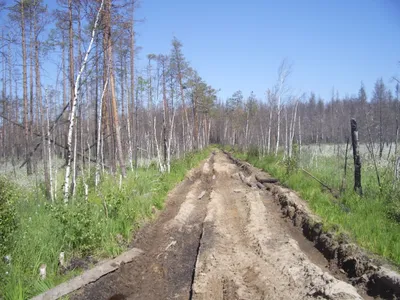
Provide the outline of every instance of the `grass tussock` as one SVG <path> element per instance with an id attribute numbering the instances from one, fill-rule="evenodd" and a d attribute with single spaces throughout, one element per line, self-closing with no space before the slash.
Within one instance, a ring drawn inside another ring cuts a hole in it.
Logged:
<path id="1" fill-rule="evenodd" d="M 86 179 L 90 186 L 87 202 L 84 195 L 84 188 L 82 180 L 77 187 L 76 197 L 67 205 L 62 204 L 61 192 L 54 205 L 45 199 L 44 193 L 39 189 L 28 191 L 11 184 L 4 178 L 0 180 L 0 229 L 6 229 L 5 234 L 0 230 L 0 241 L 5 240 L 7 245 L 0 248 L 1 259 L 0 264 L 0 298 L 6 300 L 27 299 L 44 291 L 76 275 L 82 270 L 78 267 L 63 273 L 58 264 L 60 252 L 64 252 L 67 263 L 73 259 L 90 265 L 94 260 L 116 256 L 125 250 L 131 241 L 133 234 L 152 214 L 153 207 L 161 209 L 168 191 L 177 183 L 183 179 L 187 171 L 192 168 L 209 155 L 209 149 L 200 152 L 189 154 L 183 159 L 174 161 L 171 165 L 171 173 L 160 174 L 155 166 L 129 171 L 120 188 L 119 178 L 105 174 L 99 187 L 95 190 L 92 176 Z M 46 263 L 47 277 L 43 281 L 39 277 L 39 266 Z M 11 212 L 13 217 L 4 219 Z"/>

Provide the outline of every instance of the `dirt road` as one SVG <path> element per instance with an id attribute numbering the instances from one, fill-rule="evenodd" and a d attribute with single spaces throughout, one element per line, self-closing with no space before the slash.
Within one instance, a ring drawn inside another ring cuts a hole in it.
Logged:
<path id="1" fill-rule="evenodd" d="M 270 193 L 244 184 L 239 176 L 239 169 L 222 152 L 218 152 L 198 168 L 191 171 L 185 180 L 170 193 L 165 207 L 156 220 L 143 228 L 137 235 L 132 246 L 145 251 L 131 262 L 123 265 L 118 270 L 103 277 L 75 293 L 71 299 L 144 299 L 148 300 L 157 299 L 291 299 L 363 299 L 351 285 L 330 275 L 326 266 L 327 262 L 292 226 L 284 220 Z"/>

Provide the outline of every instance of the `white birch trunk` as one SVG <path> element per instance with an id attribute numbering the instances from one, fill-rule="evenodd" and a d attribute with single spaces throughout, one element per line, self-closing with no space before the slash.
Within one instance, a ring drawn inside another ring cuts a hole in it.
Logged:
<path id="1" fill-rule="evenodd" d="M 248 141 L 249 125 L 249 111 L 247 111 L 246 118 L 245 136 L 245 148 L 247 151 L 248 147 Z"/>
<path id="2" fill-rule="evenodd" d="M 296 101 L 295 107 L 293 115 L 292 123 L 290 132 L 289 149 L 289 157 L 292 157 L 293 143 L 295 132 L 295 128 L 297 113 L 298 105 L 298 101 Z"/>
<path id="3" fill-rule="evenodd" d="M 49 90 L 45 89 L 45 93 L 46 119 L 47 142 L 48 142 L 47 145 L 49 170 L 50 190 L 50 194 L 51 200 L 54 204 L 54 197 L 53 182 L 52 167 L 51 148 L 50 130 L 49 119 L 48 99 L 48 91 Z"/>
<path id="4" fill-rule="evenodd" d="M 288 110 L 286 106 L 285 109 L 285 150 L 284 157 L 286 157 L 287 156 L 289 151 L 288 138 Z"/>
<path id="5" fill-rule="evenodd" d="M 100 181 L 100 169 L 102 162 L 102 141 L 103 141 L 101 132 L 102 116 L 102 110 L 105 92 L 106 92 L 108 83 L 108 77 L 107 79 L 103 88 L 103 89 L 100 101 L 100 106 L 99 104 L 100 109 L 98 117 L 98 122 L 97 127 L 98 125 L 97 138 L 97 153 L 96 162 L 95 181 L 95 186 L 97 187 Z"/>
<path id="6" fill-rule="evenodd" d="M 170 169 L 171 155 L 171 144 L 173 133 L 174 124 L 175 114 L 175 110 L 174 110 L 172 119 L 170 129 L 170 135 L 168 140 L 167 155 L 167 172 L 170 173 Z"/>
<path id="7" fill-rule="evenodd" d="M 158 163 L 159 163 L 160 172 L 163 173 L 165 172 L 165 168 L 163 164 L 161 159 L 161 155 L 159 147 L 157 138 L 156 123 L 156 117 L 154 117 L 153 128 L 154 132 L 154 136 L 156 147 Z"/>
<path id="8" fill-rule="evenodd" d="M 80 80 L 86 66 L 90 52 L 92 48 L 95 36 L 96 30 L 98 26 L 101 11 L 103 10 L 104 0 L 102 0 L 100 7 L 97 13 L 96 20 L 92 32 L 91 40 L 87 50 L 80 70 L 77 76 L 75 84 L 74 96 L 73 100 L 70 114 L 69 119 L 69 128 L 67 138 L 67 162 L 65 174 L 64 187 L 64 203 L 68 203 L 69 199 L 70 189 L 70 181 L 71 163 L 72 155 L 71 151 L 72 145 L 72 137 L 74 128 L 75 120 L 76 109 L 80 90 Z"/>
<path id="9" fill-rule="evenodd" d="M 76 190 L 76 186 L 77 168 L 77 146 L 78 142 L 77 137 L 77 127 L 74 131 L 74 145 L 73 156 L 73 160 L 72 179 L 72 197 L 75 197 Z M 75 118 L 76 120 L 76 115 Z M 78 124 L 77 122 L 76 124 Z"/>
<path id="10" fill-rule="evenodd" d="M 271 135 L 272 119 L 272 106 L 270 109 L 269 121 L 268 128 L 268 134 L 267 149 L 267 153 L 269 156 L 271 149 Z"/>
<path id="11" fill-rule="evenodd" d="M 278 98 L 277 113 L 277 136 L 275 152 L 275 156 L 277 156 L 279 147 L 280 133 L 280 125 L 281 109 L 280 104 L 281 106 L 281 98 L 279 94 Z"/>
<path id="12" fill-rule="evenodd" d="M 301 119 L 299 115 L 299 122 L 298 120 L 299 128 L 299 158 L 301 162 L 301 149 L 302 143 L 301 128 Z"/>

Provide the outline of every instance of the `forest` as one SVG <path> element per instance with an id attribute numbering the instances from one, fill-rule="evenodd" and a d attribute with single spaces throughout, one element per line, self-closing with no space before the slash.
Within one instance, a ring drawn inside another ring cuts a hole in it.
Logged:
<path id="1" fill-rule="evenodd" d="M 168 53 L 143 53 L 136 41 L 138 2 L 133 0 L 59 0 L 51 8 L 41 0 L 14 0 L 0 3 L 2 23 L 0 41 L 0 172 L 0 257 L 0 296 L 6 299 L 27 299 L 76 275 L 75 268 L 59 271 L 59 254 L 63 253 L 81 267 L 98 259 L 118 255 L 129 245 L 134 231 L 156 211 L 162 209 L 164 197 L 173 186 L 184 178 L 185 173 L 209 155 L 211 147 L 221 147 L 267 171 L 300 192 L 311 204 L 311 208 L 332 224 L 339 224 L 363 246 L 396 264 L 400 264 L 400 246 L 396 233 L 400 229 L 399 151 L 400 84 L 395 77 L 385 82 L 378 73 L 373 90 L 367 90 L 362 82 L 352 95 L 343 96 L 333 88 L 331 99 L 323 99 L 315 93 L 296 93 L 287 81 L 296 69 L 289 59 L 283 59 L 275 72 L 276 82 L 265 83 L 265 95 L 245 94 L 239 89 L 225 100 L 219 96 L 219 87 L 209 85 L 189 62 L 190 54 L 185 53 L 184 42 L 172 35 Z M 357 120 L 363 167 L 363 199 L 354 193 L 350 124 L 351 118 Z M 312 197 L 330 197 L 303 169 L 337 192 L 340 204 L 327 200 L 321 204 Z M 42 281 L 37 275 L 43 265 L 47 274 Z M 138 57 L 147 62 L 145 68 L 137 68 Z M 383 229 L 378 234 L 374 228 L 378 219 Z M 368 215 L 368 226 L 361 222 Z M 350 222 L 349 209 L 354 216 Z"/>

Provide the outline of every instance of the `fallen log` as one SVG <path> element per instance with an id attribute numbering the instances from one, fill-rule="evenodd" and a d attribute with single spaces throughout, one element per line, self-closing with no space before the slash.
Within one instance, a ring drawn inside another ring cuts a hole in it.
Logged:
<path id="1" fill-rule="evenodd" d="M 262 184 L 265 183 L 278 183 L 279 181 L 278 179 L 274 178 L 261 178 L 257 175 L 255 175 L 255 179 L 260 183 Z"/>
<path id="2" fill-rule="evenodd" d="M 259 182 L 256 183 L 256 184 L 258 188 L 263 190 L 264 189 L 266 188 L 264 185 Z"/>
<path id="3" fill-rule="evenodd" d="M 246 178 L 242 172 L 239 172 L 239 176 L 243 183 L 244 183 L 250 187 L 252 187 L 252 188 L 256 186 L 252 183 L 250 181 L 247 177 Z"/>
<path id="4" fill-rule="evenodd" d="M 239 172 L 239 176 L 243 183 L 246 183 L 246 179 L 243 173 L 241 172 Z"/>
<path id="5" fill-rule="evenodd" d="M 331 193 L 335 198 L 339 198 L 339 192 L 333 189 L 323 182 L 310 173 L 304 169 L 302 167 L 302 171 L 308 175 L 319 183 Z"/>

